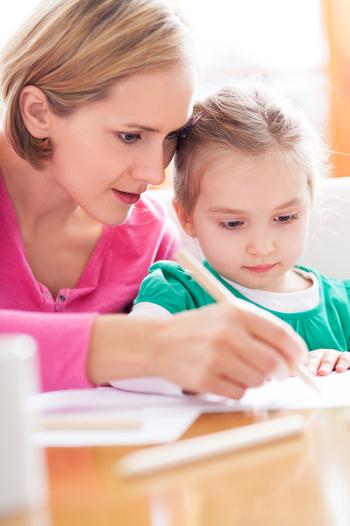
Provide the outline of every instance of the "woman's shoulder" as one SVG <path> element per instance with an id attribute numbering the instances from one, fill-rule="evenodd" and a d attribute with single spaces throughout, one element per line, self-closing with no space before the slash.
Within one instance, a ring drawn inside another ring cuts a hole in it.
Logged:
<path id="1" fill-rule="evenodd" d="M 180 244 L 180 236 L 179 231 L 175 223 L 169 216 L 165 208 L 160 199 L 154 196 L 157 191 L 150 191 L 143 195 L 133 208 L 126 222 L 121 225 L 116 225 L 112 230 L 112 237 L 119 245 L 122 239 L 126 239 L 130 247 L 137 245 L 144 250 L 153 252 L 154 259 L 169 259 Z M 156 250 L 156 258 L 154 256 Z"/>
<path id="2" fill-rule="evenodd" d="M 128 219 L 127 223 L 130 224 L 139 223 L 143 224 L 146 220 L 162 224 L 168 217 L 165 205 L 162 202 L 160 196 L 156 195 L 157 191 L 148 191 L 142 195 L 140 199 L 134 207 Z"/>

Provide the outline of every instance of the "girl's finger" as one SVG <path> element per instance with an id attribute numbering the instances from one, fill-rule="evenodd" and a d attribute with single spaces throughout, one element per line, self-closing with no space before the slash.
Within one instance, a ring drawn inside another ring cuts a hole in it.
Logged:
<path id="1" fill-rule="evenodd" d="M 336 364 L 335 365 L 335 371 L 338 372 L 343 372 L 349 369 L 350 367 L 350 353 L 348 352 L 342 352 L 344 353 L 340 353 Z"/>
<path id="2" fill-rule="evenodd" d="M 334 369 L 338 359 L 338 353 L 339 352 L 331 350 L 333 351 L 325 351 L 322 358 L 318 368 L 317 374 L 320 376 L 325 376 L 330 374 Z"/>
<path id="3" fill-rule="evenodd" d="M 317 372 L 323 355 L 323 351 L 313 351 L 308 354 L 307 358 L 306 367 L 315 375 L 317 375 Z"/>

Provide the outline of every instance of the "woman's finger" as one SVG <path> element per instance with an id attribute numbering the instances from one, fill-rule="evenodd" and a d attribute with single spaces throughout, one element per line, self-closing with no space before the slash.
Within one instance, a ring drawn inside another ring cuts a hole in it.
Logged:
<path id="1" fill-rule="evenodd" d="M 234 355 L 239 360 L 240 378 L 248 385 L 254 387 L 262 384 L 269 377 L 274 376 L 280 378 L 287 378 L 290 374 L 288 365 L 281 354 L 277 352 L 264 342 L 246 333 L 241 333 L 238 341 L 235 346 Z M 234 366 L 229 363 L 227 365 L 228 371 L 232 370 L 231 377 L 234 373 Z"/>
<path id="2" fill-rule="evenodd" d="M 215 394 L 237 400 L 243 397 L 246 391 L 246 387 L 239 384 L 234 383 L 230 380 L 223 376 L 218 376 L 213 379 L 213 384 L 207 386 L 206 392 L 215 392 Z"/>
<path id="3" fill-rule="evenodd" d="M 288 365 L 292 369 L 298 362 L 303 360 L 307 352 L 306 344 L 299 335 L 288 325 L 271 314 L 243 301 L 238 300 L 238 305 L 242 313 L 242 317 L 250 334 L 276 351 Z"/>
<path id="4" fill-rule="evenodd" d="M 226 380 L 236 385 L 239 385 L 245 388 L 250 387 L 257 387 L 263 384 L 270 370 L 268 367 L 265 371 L 261 366 L 257 367 L 256 359 L 254 364 L 249 362 L 244 355 L 244 349 L 238 351 L 237 348 L 233 354 L 230 349 L 226 349 L 222 354 L 222 360 L 220 364 L 217 364 L 216 370 L 217 374 L 226 378 Z M 262 353 L 258 354 L 261 358 Z"/>

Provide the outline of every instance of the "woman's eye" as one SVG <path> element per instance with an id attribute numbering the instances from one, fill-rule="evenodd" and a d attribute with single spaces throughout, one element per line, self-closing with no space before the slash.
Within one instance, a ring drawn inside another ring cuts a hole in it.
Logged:
<path id="1" fill-rule="evenodd" d="M 118 136 L 125 144 L 131 144 L 136 142 L 141 139 L 141 138 L 140 134 L 135 133 L 131 133 L 123 132 L 121 133 L 119 133 Z"/>
<path id="2" fill-rule="evenodd" d="M 297 215 L 293 214 L 291 214 L 287 215 L 278 216 L 273 220 L 278 224 L 287 224 L 297 219 Z"/>
<path id="3" fill-rule="evenodd" d="M 244 224 L 244 222 L 239 220 L 236 220 L 232 221 L 223 221 L 219 223 L 219 226 L 227 230 L 236 230 L 243 226 Z"/>

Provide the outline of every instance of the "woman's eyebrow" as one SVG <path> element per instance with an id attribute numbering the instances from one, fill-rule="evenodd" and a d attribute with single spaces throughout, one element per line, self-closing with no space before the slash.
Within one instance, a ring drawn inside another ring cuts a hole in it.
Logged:
<path id="1" fill-rule="evenodd" d="M 129 122 L 131 123 L 124 123 L 120 126 L 125 127 L 132 129 L 136 129 L 139 130 L 152 132 L 159 133 L 160 131 L 159 129 L 152 127 L 143 125 L 139 123 L 133 122 Z M 179 132 L 187 128 L 191 125 L 192 118 L 191 118 L 183 125 L 176 129 L 171 131 L 171 133 L 174 133 Z"/>
<path id="2" fill-rule="evenodd" d="M 155 128 L 148 126 L 142 125 L 138 123 L 130 122 L 132 123 L 125 123 L 120 126 L 139 130 L 154 132 L 159 132 L 159 130 Z"/>

